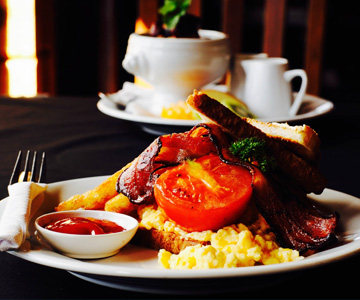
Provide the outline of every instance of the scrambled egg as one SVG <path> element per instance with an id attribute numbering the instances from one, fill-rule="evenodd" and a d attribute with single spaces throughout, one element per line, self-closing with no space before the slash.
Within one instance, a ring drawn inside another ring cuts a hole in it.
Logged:
<path id="1" fill-rule="evenodd" d="M 171 269 L 195 269 L 226 268 L 248 266 L 253 266 L 256 264 L 271 264 L 295 261 L 303 258 L 296 250 L 281 248 L 277 243 L 274 235 L 263 217 L 259 215 L 258 220 L 248 227 L 243 224 L 239 224 L 227 226 L 215 232 L 209 230 L 201 232 L 193 232 L 189 233 L 178 227 L 166 217 L 158 207 L 152 205 L 140 207 L 138 213 L 141 220 L 139 226 L 149 230 L 153 228 L 166 231 L 180 234 L 187 238 L 203 241 L 210 242 L 207 246 L 196 245 L 187 247 L 177 255 L 169 252 L 163 249 L 159 251 L 158 260 L 163 267 Z"/>
<path id="2" fill-rule="evenodd" d="M 170 105 L 169 107 L 163 107 L 161 115 L 164 118 L 175 119 L 194 120 L 199 119 L 196 114 L 196 113 L 192 111 L 190 107 L 184 102 L 186 101 L 179 101 L 178 103 Z"/>

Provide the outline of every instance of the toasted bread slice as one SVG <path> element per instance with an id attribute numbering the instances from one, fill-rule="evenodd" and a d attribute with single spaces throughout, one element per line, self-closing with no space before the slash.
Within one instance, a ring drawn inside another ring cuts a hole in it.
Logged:
<path id="1" fill-rule="evenodd" d="M 266 122 L 259 121 L 254 119 L 246 118 L 245 121 L 250 124 L 256 127 L 262 131 L 270 137 L 277 139 L 282 141 L 285 147 L 286 147 L 300 157 L 304 159 L 310 163 L 317 165 L 319 161 L 320 157 L 320 139 L 315 131 L 310 127 L 306 125 L 298 126 L 291 126 L 286 123 Z"/>
<path id="2" fill-rule="evenodd" d="M 211 98 L 203 93 L 196 91 L 187 98 L 187 103 L 201 115 L 205 122 L 211 122 L 216 124 L 235 138 L 257 137 L 265 141 L 269 150 L 275 159 L 278 166 L 285 175 L 290 177 L 301 187 L 308 193 L 312 193 L 320 194 L 326 186 L 326 179 L 316 167 L 293 152 L 286 148 L 281 138 L 275 138 L 249 123 L 247 119 L 239 117 L 216 100 Z"/>
<path id="3" fill-rule="evenodd" d="M 139 228 L 137 232 L 132 241 L 134 244 L 157 250 L 164 249 L 174 254 L 178 254 L 188 246 L 203 245 L 208 245 L 210 242 L 196 241 L 198 240 L 189 239 L 176 233 L 161 231 L 153 228 L 149 230 L 144 228 Z"/>

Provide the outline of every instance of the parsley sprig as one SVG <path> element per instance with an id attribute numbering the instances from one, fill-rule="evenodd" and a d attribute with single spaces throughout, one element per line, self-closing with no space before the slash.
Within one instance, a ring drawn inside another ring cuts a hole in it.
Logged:
<path id="1" fill-rule="evenodd" d="M 251 163 L 258 166 L 263 173 L 268 172 L 276 168 L 276 163 L 274 158 L 268 155 L 266 148 L 266 142 L 256 137 L 252 137 L 250 138 L 246 138 L 239 140 L 235 142 L 230 146 L 230 150 L 232 154 L 239 157 L 242 161 L 246 162 Z"/>

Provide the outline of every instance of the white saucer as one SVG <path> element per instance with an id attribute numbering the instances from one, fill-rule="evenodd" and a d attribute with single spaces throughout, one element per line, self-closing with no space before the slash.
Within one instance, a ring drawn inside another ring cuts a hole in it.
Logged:
<path id="1" fill-rule="evenodd" d="M 156 135 L 170 134 L 169 133 L 186 131 L 200 122 L 200 120 L 189 120 L 171 119 L 139 114 L 133 114 L 126 111 L 124 106 L 120 106 L 111 99 L 111 95 L 104 95 L 103 93 L 101 98 L 97 104 L 98 109 L 103 113 L 112 117 L 137 123 L 145 132 Z M 262 118 L 258 120 L 268 122 L 287 122 L 300 121 L 324 115 L 332 110 L 334 106 L 332 102 L 319 97 L 307 94 L 300 108 L 299 113 L 295 116 L 287 116 L 276 118 Z"/>

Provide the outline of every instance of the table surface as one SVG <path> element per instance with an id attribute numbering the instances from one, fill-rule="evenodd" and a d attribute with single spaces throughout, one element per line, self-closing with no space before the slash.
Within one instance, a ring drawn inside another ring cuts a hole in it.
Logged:
<path id="1" fill-rule="evenodd" d="M 30 99 L 16 99 L 0 98 L 0 199 L 7 196 L 7 185 L 18 150 L 29 150 L 47 151 L 47 181 L 51 182 L 84 177 L 112 174 L 135 157 L 152 142 L 155 137 L 142 131 L 136 124 L 108 117 L 97 110 L 96 106 L 97 98 L 62 97 L 52 98 L 39 98 Z M 169 298 L 171 295 L 157 295 L 118 290 L 97 285 L 79 279 L 67 272 L 25 261 L 6 253 L 0 253 L 0 299 L 38 298 L 36 299 L 57 298 L 109 299 L 114 298 Z M 332 113 L 305 122 L 317 131 L 322 141 L 321 147 L 322 157 L 320 168 L 328 179 L 328 187 L 360 198 L 357 170 L 360 166 L 358 155 L 360 151 L 360 101 L 354 96 L 343 102 L 340 96 Z M 196 296 L 196 298 L 274 298 L 339 298 L 355 297 L 359 296 L 357 271 L 360 266 L 360 256 L 355 256 L 350 258 L 324 266 L 296 273 L 271 286 L 233 293 L 224 293 L 219 290 L 219 295 Z M 171 296 L 171 298 L 184 298 L 184 296 Z"/>

